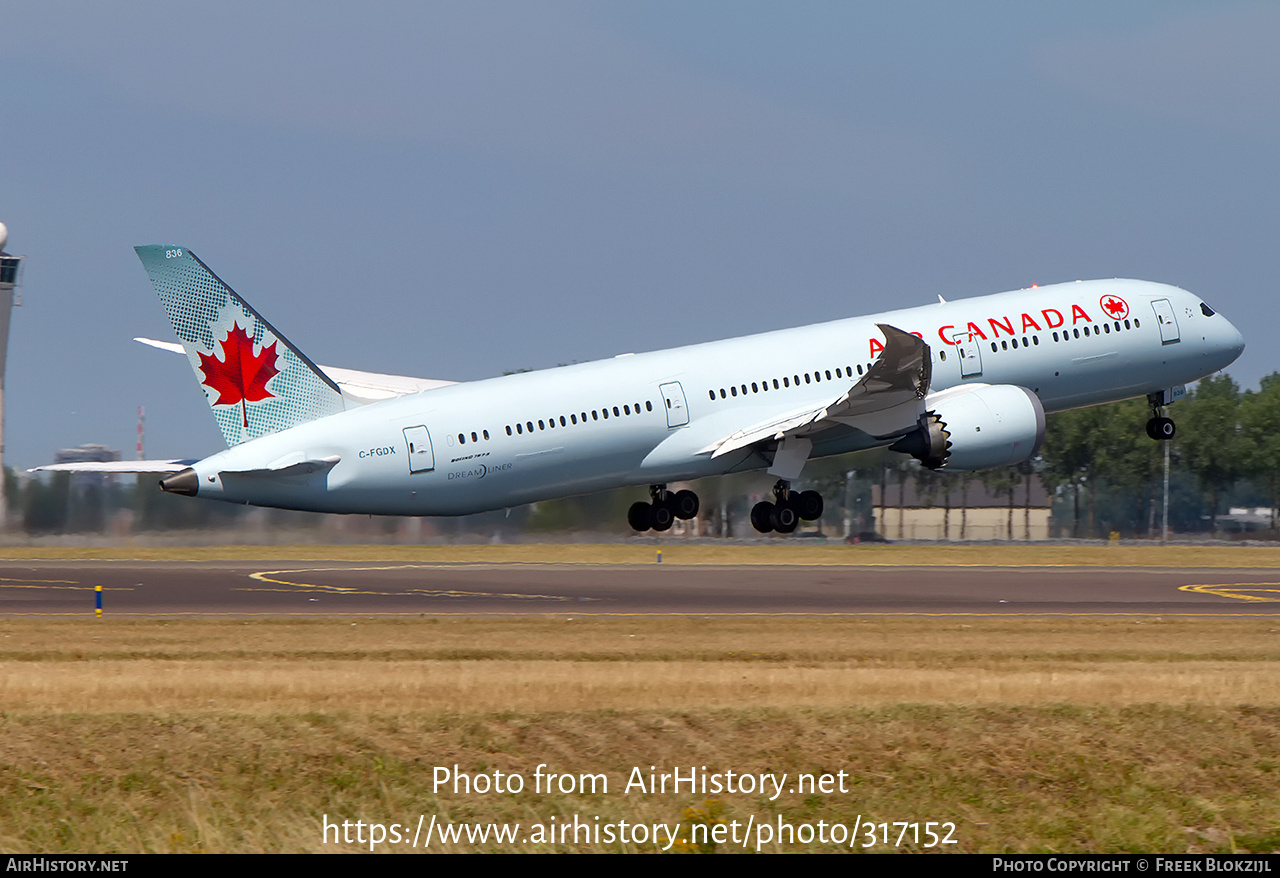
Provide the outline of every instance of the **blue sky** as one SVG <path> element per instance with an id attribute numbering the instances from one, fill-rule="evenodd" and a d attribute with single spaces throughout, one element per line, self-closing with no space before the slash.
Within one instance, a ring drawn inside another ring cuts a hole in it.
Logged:
<path id="1" fill-rule="evenodd" d="M 129 340 L 173 335 L 131 247 L 162 242 L 188 246 L 315 361 L 375 371 L 464 380 L 813 322 L 1051 282 L 1122 275 L 1172 283 L 1197 292 L 1244 329 L 1249 348 L 1230 372 L 1246 387 L 1279 367 L 1270 351 L 1280 300 L 1273 292 L 1280 189 L 1280 5 L 1261 3 L 889 3 L 633 2 L 615 3 L 1 2 L 0 85 L 6 120 L 0 135 L 0 219 L 10 227 L 9 251 L 27 255 L 23 307 L 15 313 L 8 361 L 6 463 L 24 467 L 48 461 L 56 448 L 96 441 L 132 452 L 137 406 L 147 407 L 148 456 L 206 456 L 222 442 L 185 362 Z"/>

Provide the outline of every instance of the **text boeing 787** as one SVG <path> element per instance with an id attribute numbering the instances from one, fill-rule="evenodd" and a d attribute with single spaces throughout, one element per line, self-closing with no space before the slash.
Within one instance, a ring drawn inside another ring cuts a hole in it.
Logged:
<path id="1" fill-rule="evenodd" d="M 1153 439 L 1171 438 L 1175 427 L 1162 410 L 1188 383 L 1225 368 L 1245 346 L 1238 329 L 1194 295 L 1179 288 L 1133 279 L 1082 281 L 935 304 L 738 338 L 466 383 L 412 379 L 314 365 L 185 247 L 151 245 L 136 247 L 230 447 L 202 460 L 57 465 L 43 468 L 168 473 L 160 485 L 166 491 L 245 504 L 324 512 L 402 515 L 460 515 L 623 486 L 648 486 L 649 501 L 633 504 L 628 519 L 635 530 L 663 530 L 698 513 L 698 497 L 690 491 L 668 492 L 668 483 L 760 468 L 777 477 L 773 502 L 759 502 L 751 514 L 756 530 L 788 533 L 823 510 L 820 494 L 789 490 L 810 458 L 887 446 L 939 471 L 969 471 L 1015 464 L 1034 456 L 1045 434 L 1045 412 L 1147 396 L 1153 412 L 1147 430 Z"/>

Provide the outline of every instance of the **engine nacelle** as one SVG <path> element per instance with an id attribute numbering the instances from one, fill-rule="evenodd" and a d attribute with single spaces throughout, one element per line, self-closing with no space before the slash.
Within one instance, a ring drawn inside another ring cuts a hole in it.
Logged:
<path id="1" fill-rule="evenodd" d="M 930 410 L 921 417 L 918 428 L 895 442 L 890 448 L 913 456 L 929 468 L 950 471 L 973 471 L 1017 464 L 1034 456 L 1043 441 L 1045 433 L 1045 414 L 1039 398 L 1028 389 L 1013 385 L 971 385 L 941 392 L 929 400 Z"/>

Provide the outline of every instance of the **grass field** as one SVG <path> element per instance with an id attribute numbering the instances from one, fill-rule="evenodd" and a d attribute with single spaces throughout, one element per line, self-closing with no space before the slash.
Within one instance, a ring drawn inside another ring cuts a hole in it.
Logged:
<path id="1" fill-rule="evenodd" d="M 851 842 L 761 838 L 761 825 L 862 827 L 852 850 L 863 850 L 867 821 L 896 843 L 895 821 L 953 823 L 955 844 L 936 849 L 967 851 L 1273 851 L 1280 846 L 1280 625 L 1265 618 L 1195 619 L 594 618 L 567 617 L 181 621 L 0 619 L 0 849 L 7 851 L 312 851 L 368 849 L 321 839 L 324 820 L 416 826 L 419 815 L 445 823 L 522 825 L 521 842 L 435 840 L 430 850 L 657 850 L 666 843 L 572 838 L 525 842 L 533 826 L 657 823 L 683 827 L 674 850 L 744 850 L 709 833 L 756 827 L 745 850 L 848 850 Z M 787 774 L 783 793 L 624 790 L 634 768 L 643 776 L 704 767 L 707 773 Z M 434 787 L 437 767 L 475 774 L 517 773 L 529 786 L 518 795 Z M 609 790 L 532 790 L 538 767 L 565 776 L 603 775 Z M 846 787 L 794 791 L 796 774 L 838 775 Z M 907 829 L 903 849 L 925 850 Z M 709 840 L 691 845 L 694 826 Z"/>

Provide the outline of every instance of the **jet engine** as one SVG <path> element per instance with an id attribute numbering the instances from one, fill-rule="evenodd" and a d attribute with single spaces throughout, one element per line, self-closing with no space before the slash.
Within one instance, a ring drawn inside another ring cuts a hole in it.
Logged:
<path id="1" fill-rule="evenodd" d="M 972 471 L 1012 465 L 1028 459 L 1038 451 L 1045 434 L 1045 414 L 1039 398 L 1028 389 L 1013 385 L 971 385 L 940 392 L 930 403 L 931 409 L 920 417 L 917 428 L 896 441 L 889 449 L 911 455 L 928 468 L 949 471 Z"/>

